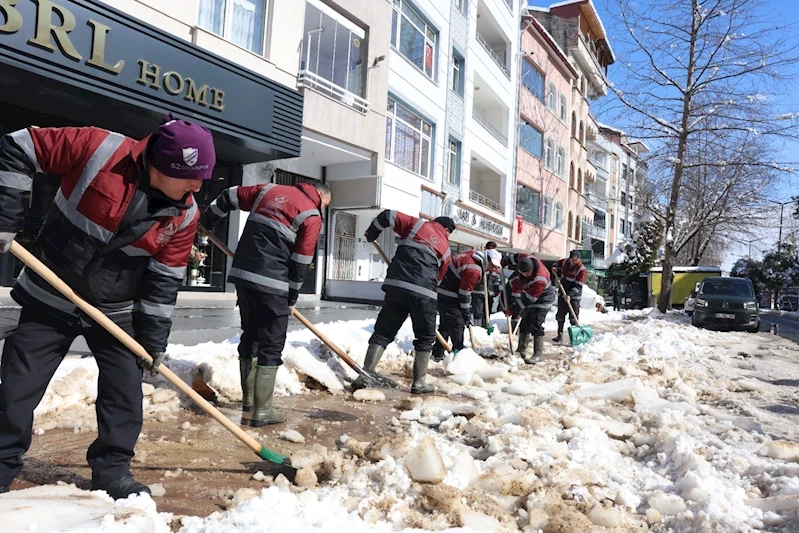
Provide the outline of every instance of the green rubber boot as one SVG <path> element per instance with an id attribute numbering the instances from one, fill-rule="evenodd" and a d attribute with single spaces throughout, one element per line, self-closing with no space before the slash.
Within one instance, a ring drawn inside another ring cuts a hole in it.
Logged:
<path id="1" fill-rule="evenodd" d="M 240 360 L 240 372 L 243 397 L 242 404 L 242 412 L 250 412 L 253 410 L 254 402 L 254 388 L 257 359 L 245 360 Z"/>
<path id="2" fill-rule="evenodd" d="M 543 336 L 534 337 L 534 352 L 532 357 L 528 358 L 524 358 L 525 363 L 530 364 L 534 364 L 539 363 L 543 361 L 543 346 L 544 340 Z"/>
<path id="3" fill-rule="evenodd" d="M 425 352 L 416 352 L 414 360 L 413 371 L 413 381 L 411 389 L 411 394 L 423 394 L 435 392 L 436 388 L 432 385 L 426 383 L 426 374 L 432 353 L 430 350 Z"/>
<path id="4" fill-rule="evenodd" d="M 278 367 L 276 366 L 257 366 L 255 374 L 254 393 L 254 409 L 253 414 L 250 420 L 250 426 L 255 427 L 262 427 L 268 425 L 283 423 L 287 417 L 285 413 L 272 407 L 273 395 Z"/>
<path id="5" fill-rule="evenodd" d="M 526 352 L 529 342 L 529 334 L 525 333 L 521 333 L 519 337 L 518 345 L 516 350 L 516 354 L 526 360 Z"/>
<path id="6" fill-rule="evenodd" d="M 371 372 L 375 370 L 385 350 L 386 349 L 377 344 L 369 344 L 365 358 L 364 365 L 364 369 Z M 351 385 L 354 390 L 365 389 L 368 385 L 365 379 L 360 375 Z"/>

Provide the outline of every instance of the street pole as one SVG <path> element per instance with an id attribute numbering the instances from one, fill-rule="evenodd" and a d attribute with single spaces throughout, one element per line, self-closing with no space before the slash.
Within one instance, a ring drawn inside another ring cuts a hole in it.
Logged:
<path id="1" fill-rule="evenodd" d="M 779 228 L 778 245 L 778 252 L 782 251 L 781 250 L 781 243 L 783 224 L 783 214 L 785 202 L 780 204 L 781 208 L 780 224 Z"/>

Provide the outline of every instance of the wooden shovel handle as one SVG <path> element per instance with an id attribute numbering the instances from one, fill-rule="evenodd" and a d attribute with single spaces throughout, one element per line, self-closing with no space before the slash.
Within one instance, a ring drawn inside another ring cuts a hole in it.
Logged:
<path id="1" fill-rule="evenodd" d="M 574 318 L 576 324 L 579 328 L 580 324 L 577 316 L 575 313 L 570 301 L 566 300 L 567 295 L 563 286 L 557 274 L 553 272 L 552 274 L 562 294 L 563 294 L 564 300 L 567 305 L 570 312 L 572 318 Z"/>
<path id="2" fill-rule="evenodd" d="M 150 354 L 132 337 L 99 310 L 81 298 L 51 270 L 17 242 L 12 241 L 10 251 L 29 268 L 38 274 L 93 320 L 104 328 L 139 358 L 151 364 L 153 360 Z M 253 450 L 256 454 L 260 454 L 263 448 L 261 444 L 235 424 L 208 402 L 162 363 L 157 370 L 160 374 L 233 434 L 238 439 Z"/>
<path id="3" fill-rule="evenodd" d="M 504 267 L 500 267 L 500 273 L 502 286 L 501 288 L 504 306 L 506 313 L 509 308 L 508 296 L 507 291 L 507 280 L 504 271 Z M 512 326 L 512 321 L 511 317 L 506 314 L 507 323 L 508 327 L 508 333 L 510 348 L 510 352 L 513 353 L 513 338 L 514 334 Z"/>
<path id="4" fill-rule="evenodd" d="M 437 329 L 436 331 L 436 337 L 439 342 L 447 352 L 452 352 L 452 348 L 443 337 Z M 390 261 L 378 243 L 373 241 L 372 243 L 383 260 L 387 266 L 390 265 Z"/>

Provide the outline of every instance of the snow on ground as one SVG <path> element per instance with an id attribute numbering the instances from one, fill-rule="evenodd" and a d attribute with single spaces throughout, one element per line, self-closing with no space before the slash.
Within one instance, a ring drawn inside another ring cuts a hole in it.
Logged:
<path id="1" fill-rule="evenodd" d="M 519 530 L 552 532 L 633 531 L 694 532 L 799 531 L 799 445 L 779 439 L 791 430 L 764 406 L 778 399 L 778 379 L 798 372 L 793 345 L 771 336 L 712 332 L 693 328 L 682 313 L 635 312 L 636 321 L 618 322 L 624 315 L 583 310 L 584 323 L 596 324 L 593 342 L 577 347 L 545 345 L 545 363 L 530 367 L 506 352 L 507 336 L 476 328 L 475 348 L 485 359 L 469 348 L 433 367 L 430 380 L 440 388 L 437 396 L 407 397 L 392 424 L 393 432 L 362 443 L 343 434 L 337 450 L 312 445 L 291 457 L 299 471 L 295 487 L 282 478 L 263 477 L 265 490 L 240 489 L 232 508 L 206 517 L 174 517 L 156 512 L 148 496 L 115 505 L 100 497 L 81 492 L 70 514 L 60 502 L 70 487 L 42 487 L 0 495 L 0 512 L 25 524 L 46 524 L 44 508 L 66 513 L 71 530 L 182 532 L 347 530 L 352 531 L 444 530 L 454 528 L 477 531 Z M 337 393 L 355 376 L 336 361 L 308 332 L 290 333 L 278 385 L 283 394 L 302 394 L 309 376 Z M 226 343 L 170 348 L 170 366 L 189 379 L 201 374 L 220 394 L 232 400 L 239 394 L 235 339 Z M 74 411 L 91 407 L 96 369 L 89 358 L 62 366 L 38 415 L 57 421 L 68 419 Z M 320 329 L 361 363 L 373 321 L 324 324 Z M 380 370 L 402 370 L 411 362 L 412 332 L 407 323 L 381 363 Z M 168 395 L 159 378 L 149 396 Z M 497 314 L 491 322 L 503 327 L 505 319 Z"/>

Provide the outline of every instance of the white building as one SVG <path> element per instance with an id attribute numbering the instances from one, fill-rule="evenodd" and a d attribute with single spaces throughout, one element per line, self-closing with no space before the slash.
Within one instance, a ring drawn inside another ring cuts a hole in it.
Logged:
<path id="1" fill-rule="evenodd" d="M 386 208 L 429 219 L 443 214 L 454 218 L 459 227 L 451 239 L 454 252 L 483 246 L 488 239 L 509 246 L 513 213 L 515 122 L 518 80 L 519 6 L 508 0 L 395 0 L 391 9 L 388 60 L 389 71 L 384 129 L 380 137 L 385 146 L 383 171 L 357 187 L 353 185 L 345 199 L 334 189 L 334 208 L 331 214 L 333 233 L 328 251 L 328 273 L 324 291 L 327 297 L 382 301 L 381 283 L 386 269 L 375 249 L 361 237 L 375 215 Z M 386 231 L 379 242 L 390 257 L 395 250 L 395 236 Z"/>

